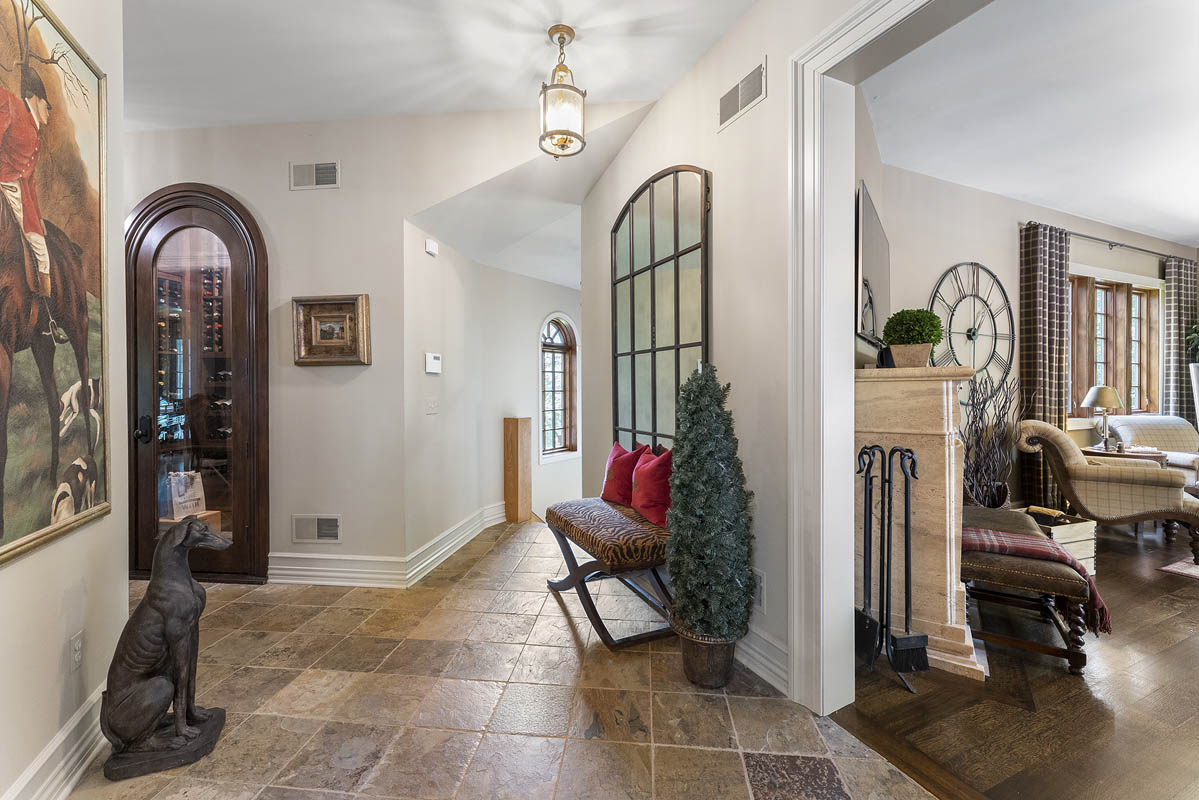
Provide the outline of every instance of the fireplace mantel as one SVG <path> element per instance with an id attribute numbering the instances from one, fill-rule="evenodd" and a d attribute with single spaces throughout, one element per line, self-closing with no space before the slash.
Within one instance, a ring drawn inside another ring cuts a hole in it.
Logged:
<path id="1" fill-rule="evenodd" d="M 970 367 L 924 367 L 920 368 L 862 369 L 855 372 L 855 445 L 878 444 L 887 450 L 896 445 L 909 447 L 916 453 L 918 478 L 912 484 L 913 629 L 928 634 L 930 666 L 981 680 L 986 676 L 976 658 L 966 615 L 966 595 L 960 576 L 963 446 L 957 431 L 960 418 L 958 388 L 975 374 Z M 903 479 L 899 479 L 894 494 L 892 602 L 893 629 L 903 630 Z M 856 478 L 855 528 L 856 579 L 855 596 L 861 605 L 863 502 L 863 480 Z M 878 526 L 881 515 L 876 489 L 875 522 L 877 559 Z M 878 573 L 877 560 L 873 578 L 876 610 Z"/>

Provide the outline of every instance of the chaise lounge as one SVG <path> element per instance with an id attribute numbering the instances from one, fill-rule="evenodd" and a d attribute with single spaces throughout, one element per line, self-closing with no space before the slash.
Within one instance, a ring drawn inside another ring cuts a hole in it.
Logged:
<path id="1" fill-rule="evenodd" d="M 1199 565 L 1199 500 L 1184 493 L 1187 478 L 1181 470 L 1162 468 L 1155 462 L 1138 459 L 1110 459 L 1086 456 L 1074 441 L 1057 427 L 1041 421 L 1025 420 L 1020 425 L 1017 446 L 1025 453 L 1043 453 L 1058 487 L 1079 515 L 1103 523 L 1122 524 L 1162 520 L 1165 539 L 1172 541 L 1179 522 L 1189 527 L 1194 561 Z"/>

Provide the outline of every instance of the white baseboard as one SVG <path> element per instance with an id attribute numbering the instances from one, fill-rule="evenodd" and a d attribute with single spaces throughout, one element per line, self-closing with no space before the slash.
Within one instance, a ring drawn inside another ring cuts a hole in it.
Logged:
<path id="1" fill-rule="evenodd" d="M 405 564 L 405 559 L 398 557 L 279 552 L 270 552 L 268 558 L 268 583 L 289 583 L 362 587 L 407 588 Z"/>
<path id="2" fill-rule="evenodd" d="M 271 552 L 268 557 L 268 582 L 273 583 L 290 583 L 389 588 L 406 588 L 417 582 L 487 527 L 503 521 L 505 517 L 505 504 L 501 502 L 485 506 L 441 533 L 408 557 L 348 555 L 320 553 Z"/>
<path id="3" fill-rule="evenodd" d="M 440 534 L 434 539 L 410 555 L 407 560 L 407 577 L 409 585 L 417 582 L 487 527 L 502 522 L 505 518 L 505 503 L 499 502 L 484 507 Z"/>
<path id="4" fill-rule="evenodd" d="M 99 716 L 103 684 L 90 695 L 12 785 L 0 796 L 0 800 L 63 800 L 77 784 L 87 767 L 99 752 L 105 742 L 99 724 Z"/>
<path id="5" fill-rule="evenodd" d="M 755 629 L 751 626 L 748 634 L 737 643 L 736 653 L 739 661 L 784 694 L 789 696 L 788 677 L 788 660 L 786 648 L 781 642 L 770 635 Z"/>

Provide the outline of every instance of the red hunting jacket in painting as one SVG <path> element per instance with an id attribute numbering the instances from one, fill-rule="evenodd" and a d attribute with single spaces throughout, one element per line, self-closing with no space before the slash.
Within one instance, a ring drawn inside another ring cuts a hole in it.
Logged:
<path id="1" fill-rule="evenodd" d="M 7 90 L 0 88 L 0 182 L 17 182 L 21 189 L 23 220 L 23 232 L 45 234 L 39 208 L 34 176 L 34 172 L 40 148 L 39 130 L 28 107 L 23 100 Z"/>

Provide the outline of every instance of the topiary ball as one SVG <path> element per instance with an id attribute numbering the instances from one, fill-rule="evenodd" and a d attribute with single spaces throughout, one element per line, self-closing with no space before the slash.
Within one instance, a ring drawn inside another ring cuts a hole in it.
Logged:
<path id="1" fill-rule="evenodd" d="M 886 345 L 930 344 L 935 345 L 941 342 L 943 335 L 942 323 L 937 313 L 924 309 L 904 309 L 893 314 L 886 323 L 883 333 L 883 340 Z"/>

